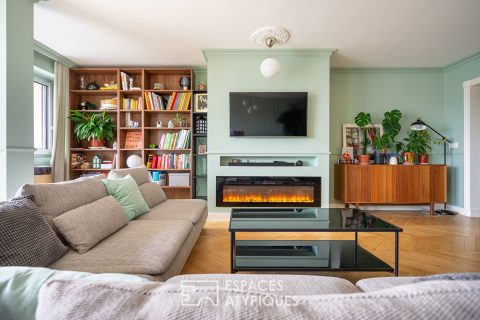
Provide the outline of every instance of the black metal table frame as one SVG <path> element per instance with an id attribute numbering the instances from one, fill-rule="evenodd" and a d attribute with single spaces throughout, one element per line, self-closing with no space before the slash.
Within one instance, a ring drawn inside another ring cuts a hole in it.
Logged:
<path id="1" fill-rule="evenodd" d="M 397 227 L 397 229 L 382 229 L 382 228 L 367 230 L 369 229 L 358 231 L 360 230 L 332 229 L 275 229 L 238 229 L 232 230 L 231 225 L 231 218 L 230 223 L 229 230 L 231 234 L 230 251 L 230 259 L 231 273 L 235 273 L 238 271 L 274 271 L 278 270 L 291 271 L 363 271 L 367 272 L 372 271 L 381 271 L 377 269 L 361 269 L 353 268 L 335 269 L 327 268 L 305 267 L 294 268 L 288 267 L 277 268 L 263 267 L 257 267 L 247 268 L 243 267 L 240 269 L 235 268 L 236 244 L 236 232 L 260 232 L 264 233 L 269 232 L 340 232 L 346 233 L 351 232 L 355 232 L 355 259 L 357 259 L 358 241 L 358 232 L 365 232 L 386 233 L 384 232 L 394 233 L 395 241 L 395 255 L 393 271 L 394 276 L 398 277 L 399 263 L 399 232 L 403 232 L 403 229 Z"/>

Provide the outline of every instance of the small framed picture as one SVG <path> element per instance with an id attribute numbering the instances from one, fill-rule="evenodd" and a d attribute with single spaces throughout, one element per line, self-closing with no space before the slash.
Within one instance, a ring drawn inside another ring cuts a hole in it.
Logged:
<path id="1" fill-rule="evenodd" d="M 194 102 L 195 112 L 207 112 L 208 106 L 207 94 L 197 94 L 196 93 Z"/>
<path id="2" fill-rule="evenodd" d="M 371 154 L 374 152 L 372 142 L 376 134 L 375 128 L 377 129 L 380 135 L 383 135 L 383 126 L 380 124 L 374 124 L 374 127 L 370 125 L 364 128 L 360 128 L 355 124 L 343 124 L 343 148 L 353 148 L 353 155 L 359 154 L 361 150 L 362 142 L 365 136 L 365 132 L 366 130 L 366 135 L 369 141 L 368 153 Z"/>
<path id="3" fill-rule="evenodd" d="M 206 154 L 207 152 L 207 145 L 198 145 L 198 154 Z"/>

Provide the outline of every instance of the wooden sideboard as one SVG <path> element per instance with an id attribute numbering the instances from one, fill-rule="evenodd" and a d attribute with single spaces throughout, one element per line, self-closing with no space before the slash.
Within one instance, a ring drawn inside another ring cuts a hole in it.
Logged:
<path id="1" fill-rule="evenodd" d="M 334 164 L 334 195 L 335 199 L 344 202 L 347 206 L 352 203 L 358 207 L 361 204 L 373 204 L 377 205 L 382 204 L 394 205 L 419 204 L 430 204 L 430 213 L 433 214 L 435 203 L 445 203 L 447 199 L 446 165 L 369 165 L 347 164 Z"/>

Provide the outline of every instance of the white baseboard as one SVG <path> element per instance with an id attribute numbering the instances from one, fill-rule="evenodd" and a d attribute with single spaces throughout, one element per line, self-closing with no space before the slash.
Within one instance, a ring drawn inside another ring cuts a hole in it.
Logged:
<path id="1" fill-rule="evenodd" d="M 464 208 L 450 205 L 446 205 L 449 210 L 455 211 L 463 215 L 470 217 L 480 217 L 480 209 L 474 209 L 468 210 Z"/>

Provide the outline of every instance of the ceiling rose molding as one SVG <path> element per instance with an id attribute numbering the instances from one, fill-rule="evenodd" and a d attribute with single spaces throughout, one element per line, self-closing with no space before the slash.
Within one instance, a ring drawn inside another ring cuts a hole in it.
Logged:
<path id="1" fill-rule="evenodd" d="M 289 32 L 285 29 L 280 27 L 272 26 L 268 26 L 266 27 L 260 28 L 254 31 L 251 35 L 251 39 L 256 45 L 264 47 L 268 46 L 272 47 L 267 44 L 269 39 L 273 39 L 275 41 L 271 44 L 279 45 L 283 44 L 289 40 L 290 36 Z"/>

